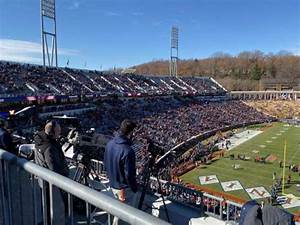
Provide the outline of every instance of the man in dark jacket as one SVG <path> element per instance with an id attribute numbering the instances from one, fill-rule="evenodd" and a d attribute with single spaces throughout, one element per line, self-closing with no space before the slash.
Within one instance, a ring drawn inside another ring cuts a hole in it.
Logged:
<path id="1" fill-rule="evenodd" d="M 34 138 L 36 152 L 35 150 L 35 162 L 39 165 L 43 167 L 47 168 L 55 172 L 64 176 L 68 176 L 69 174 L 67 163 L 60 145 L 57 139 L 60 135 L 61 129 L 58 123 L 54 121 L 49 121 L 46 125 L 44 130 L 37 133 Z"/>
<path id="2" fill-rule="evenodd" d="M 36 164 L 51 170 L 61 175 L 68 177 L 69 171 L 67 163 L 60 145 L 57 139 L 60 135 L 61 129 L 59 124 L 54 121 L 49 121 L 46 125 L 44 130 L 37 133 L 34 138 L 35 146 L 35 160 Z M 55 187 L 53 187 L 54 192 L 57 197 L 54 203 L 55 205 L 53 209 L 54 210 L 58 209 L 59 215 L 57 214 L 55 219 L 54 217 L 55 224 L 64 224 L 65 217 L 63 211 L 64 209 L 66 213 L 67 200 L 67 196 L 65 194 Z M 39 179 L 39 185 L 45 189 L 46 196 L 45 196 L 47 207 L 47 214 L 48 224 L 50 224 L 50 201 L 49 188 L 47 184 L 44 188 L 40 180 Z"/>
<path id="3" fill-rule="evenodd" d="M 17 155 L 18 152 L 16 147 L 14 143 L 11 135 L 8 129 L 8 122 L 4 120 L 0 119 L 0 149 L 2 149 L 12 153 L 16 155 Z"/>
<path id="4" fill-rule="evenodd" d="M 119 130 L 116 134 L 114 138 L 107 144 L 105 153 L 104 158 L 104 165 L 110 182 L 110 186 L 115 197 L 121 201 L 128 204 L 135 207 L 137 203 L 136 198 L 137 186 L 136 177 L 136 173 L 135 152 L 131 147 L 131 143 L 130 139 L 133 131 L 136 126 L 132 121 L 126 119 L 122 122 Z M 115 225 L 120 224 L 120 223 L 124 224 L 124 222 L 119 222 L 115 216 L 113 223 Z"/>

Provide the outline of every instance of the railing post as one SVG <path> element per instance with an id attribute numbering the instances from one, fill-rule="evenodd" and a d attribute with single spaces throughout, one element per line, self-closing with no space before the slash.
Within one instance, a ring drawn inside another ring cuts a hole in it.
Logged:
<path id="1" fill-rule="evenodd" d="M 32 193 L 33 206 L 34 212 L 34 218 L 33 216 L 34 225 L 38 224 L 37 223 L 37 213 L 38 215 L 37 209 L 37 205 L 36 190 L 36 182 L 35 177 L 32 173 L 31 175 L 31 179 Z"/>
<path id="2" fill-rule="evenodd" d="M 227 204 L 227 220 L 228 222 L 230 217 L 229 216 L 230 209 L 229 211 L 230 204 L 229 203 L 225 203 Z"/>
<path id="3" fill-rule="evenodd" d="M 4 182 L 6 187 L 5 192 L 7 199 L 7 203 L 6 208 L 7 206 L 7 211 L 8 215 L 7 222 L 8 225 L 12 225 L 12 219 L 11 200 L 11 186 L 9 170 L 10 164 L 12 162 L 7 163 L 6 161 L 4 164 L 4 172 L 5 180 Z"/>
<path id="4" fill-rule="evenodd" d="M 111 222 L 112 217 L 111 214 L 107 213 L 108 220 L 106 221 L 108 221 L 107 224 L 109 225 L 113 224 L 111 223 L 112 221 Z"/>
<path id="5" fill-rule="evenodd" d="M 48 208 L 47 201 L 48 203 L 47 194 L 48 194 L 47 191 L 47 185 L 46 181 L 43 180 L 42 183 L 42 207 L 43 219 L 44 225 L 50 225 L 52 224 L 48 224 Z"/>
<path id="6" fill-rule="evenodd" d="M 19 225 L 23 225 L 23 219 L 24 221 L 23 214 L 23 208 L 22 193 L 22 184 L 21 186 L 22 178 L 22 172 L 20 167 L 16 166 L 17 168 L 18 179 L 17 182 L 18 187 L 17 187 L 19 195 L 19 200 L 20 206 L 19 204 L 20 210 L 20 218 L 21 218 L 20 220 L 21 224 Z"/>
<path id="7" fill-rule="evenodd" d="M 222 207 L 222 202 L 220 199 L 219 203 L 219 207 L 220 217 L 219 215 L 220 220 L 222 220 L 222 216 L 223 212 L 222 208 L 223 206 Z"/>
<path id="8" fill-rule="evenodd" d="M 50 223 L 51 225 L 55 225 L 54 222 L 54 197 L 53 190 L 53 186 L 50 182 L 49 185 L 49 201 L 50 199 L 49 203 L 50 201 L 49 207 L 50 205 L 50 210 L 48 210 L 48 212 L 50 211 Z"/>
<path id="9" fill-rule="evenodd" d="M 88 225 L 92 224 L 91 223 L 91 206 L 87 201 L 86 204 L 86 221 Z"/>
<path id="10" fill-rule="evenodd" d="M 73 208 L 73 197 L 69 192 L 68 195 L 68 225 L 73 225 L 74 223 Z"/>
<path id="11" fill-rule="evenodd" d="M 234 206 L 234 220 L 236 223 L 237 219 L 237 206 Z"/>
<path id="12" fill-rule="evenodd" d="M 1 194 L 0 192 L 1 198 L 0 197 L 1 201 L 1 211 L 3 224 L 8 224 L 6 223 L 7 219 L 7 213 L 8 215 L 7 210 L 8 208 L 6 203 L 7 203 L 5 196 L 4 185 L 5 180 L 4 175 L 3 168 L 5 161 L 4 163 L 2 159 L 0 161 L 0 188 Z"/>

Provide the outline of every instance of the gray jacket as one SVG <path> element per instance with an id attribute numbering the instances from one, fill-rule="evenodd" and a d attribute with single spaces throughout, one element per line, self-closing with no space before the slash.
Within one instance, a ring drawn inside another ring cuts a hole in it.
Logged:
<path id="1" fill-rule="evenodd" d="M 64 176 L 68 177 L 69 173 L 69 171 L 66 160 L 60 145 L 57 141 L 48 136 L 44 131 L 41 131 L 36 134 L 34 138 L 35 146 L 35 162 L 39 165 L 43 167 L 47 168 L 55 172 Z"/>

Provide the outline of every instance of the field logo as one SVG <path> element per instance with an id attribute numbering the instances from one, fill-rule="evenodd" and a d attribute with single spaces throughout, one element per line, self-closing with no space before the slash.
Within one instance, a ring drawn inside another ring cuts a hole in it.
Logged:
<path id="1" fill-rule="evenodd" d="M 199 180 L 201 184 L 202 185 L 211 184 L 215 183 L 219 183 L 219 181 L 216 175 L 209 175 L 207 176 L 201 176 L 200 175 Z"/>
<path id="2" fill-rule="evenodd" d="M 243 188 L 239 181 L 237 180 L 232 181 L 222 182 L 221 185 L 223 189 L 225 192 L 239 190 L 243 189 Z"/>
<path id="3" fill-rule="evenodd" d="M 300 207 L 300 202 L 299 198 L 297 199 L 294 195 L 290 194 L 285 196 L 280 196 L 277 198 L 277 202 L 284 208 L 287 209 L 289 208 Z"/>
<path id="4" fill-rule="evenodd" d="M 253 188 L 247 188 L 246 190 L 251 199 L 257 199 L 271 197 L 271 196 L 264 187 L 257 187 Z"/>

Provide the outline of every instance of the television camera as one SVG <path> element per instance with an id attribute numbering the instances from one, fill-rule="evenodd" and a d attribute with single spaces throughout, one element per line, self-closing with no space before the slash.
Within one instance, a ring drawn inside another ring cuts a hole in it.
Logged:
<path id="1" fill-rule="evenodd" d="M 55 116 L 51 118 L 56 121 L 61 125 L 62 129 L 62 137 L 60 140 L 65 156 L 70 159 L 71 163 L 75 165 L 76 169 L 73 179 L 78 182 L 88 185 L 88 179 L 89 177 L 94 180 L 98 180 L 98 173 L 95 172 L 92 165 L 92 160 L 102 161 L 104 156 L 105 147 L 110 137 L 96 132 L 94 128 L 91 128 L 86 130 L 81 127 L 79 121 L 77 117 L 59 116 Z"/>

